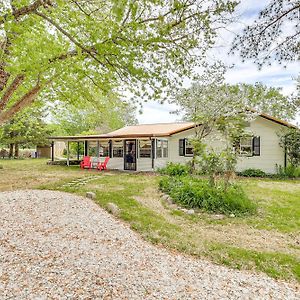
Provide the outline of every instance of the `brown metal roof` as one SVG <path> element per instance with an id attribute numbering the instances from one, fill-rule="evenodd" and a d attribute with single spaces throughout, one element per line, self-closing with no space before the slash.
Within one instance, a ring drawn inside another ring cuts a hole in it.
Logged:
<path id="1" fill-rule="evenodd" d="M 63 140 L 61 141 L 72 140 L 79 141 L 100 139 L 123 138 L 136 138 L 143 137 L 147 138 L 154 137 L 166 137 L 192 128 L 196 125 L 192 122 L 180 122 L 178 123 L 168 123 L 146 124 L 127 126 L 119 129 L 106 134 L 95 135 L 77 136 L 56 136 L 48 138 L 51 140 Z M 260 112 L 259 116 L 282 125 L 292 128 L 299 128 L 294 125 L 283 120 L 278 119 L 267 114 L 261 113 Z M 250 110 L 255 112 L 255 110 L 251 109 Z"/>
<path id="2" fill-rule="evenodd" d="M 50 137 L 50 139 L 55 140 L 74 140 L 97 139 L 123 138 L 151 137 L 161 137 L 168 136 L 190 129 L 194 127 L 194 122 L 181 122 L 179 123 L 168 123 L 146 124 L 127 126 L 119 129 L 106 134 L 97 135 L 79 136 L 58 136 Z"/>
<path id="3" fill-rule="evenodd" d="M 182 122 L 180 123 L 167 123 L 147 124 L 135 125 L 131 126 L 127 126 L 109 133 L 101 136 L 104 136 L 108 138 L 115 137 L 159 137 L 168 136 L 194 127 L 194 122 Z"/>

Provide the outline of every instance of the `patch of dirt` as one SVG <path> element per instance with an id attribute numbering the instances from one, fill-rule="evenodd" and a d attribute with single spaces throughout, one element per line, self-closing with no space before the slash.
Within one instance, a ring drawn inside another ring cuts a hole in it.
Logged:
<path id="1" fill-rule="evenodd" d="M 145 189 L 143 196 L 136 196 L 135 199 L 145 206 L 164 216 L 168 221 L 181 227 L 187 234 L 193 236 L 193 242 L 202 248 L 204 242 L 212 242 L 223 243 L 237 247 L 259 251 L 270 252 L 278 252 L 295 255 L 300 257 L 300 248 L 299 250 L 300 238 L 295 234 L 282 233 L 274 230 L 273 231 L 257 229 L 244 224 L 235 224 L 232 218 L 232 223 L 226 224 L 208 224 L 205 219 L 201 219 L 201 215 L 198 215 L 199 219 L 195 222 L 184 217 L 171 215 L 172 206 L 164 205 L 162 200 L 161 200 L 159 191 L 152 187 L 150 187 Z"/>

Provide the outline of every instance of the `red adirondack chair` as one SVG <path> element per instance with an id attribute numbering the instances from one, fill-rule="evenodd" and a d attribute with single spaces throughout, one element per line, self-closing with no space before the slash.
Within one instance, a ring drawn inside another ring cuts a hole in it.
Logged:
<path id="1" fill-rule="evenodd" d="M 105 162 L 99 162 L 97 166 L 97 169 L 101 171 L 102 170 L 107 170 L 107 164 L 110 158 L 108 157 L 106 157 L 104 161 Z"/>
<path id="2" fill-rule="evenodd" d="M 85 156 L 81 162 L 80 163 L 80 168 L 83 169 L 87 167 L 89 168 L 87 169 L 91 169 L 91 157 L 89 156 Z"/>

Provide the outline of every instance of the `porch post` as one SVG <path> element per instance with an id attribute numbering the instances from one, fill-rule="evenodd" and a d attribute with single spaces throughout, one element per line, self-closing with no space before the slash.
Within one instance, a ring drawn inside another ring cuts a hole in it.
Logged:
<path id="1" fill-rule="evenodd" d="M 77 160 L 79 160 L 79 142 L 77 142 Z"/>
<path id="2" fill-rule="evenodd" d="M 98 139 L 97 144 L 97 151 L 96 151 L 98 159 L 100 156 L 100 143 Z"/>
<path id="3" fill-rule="evenodd" d="M 86 139 L 84 142 L 84 156 L 88 156 L 88 142 Z"/>
<path id="4" fill-rule="evenodd" d="M 54 141 L 52 141 L 51 144 L 51 161 L 54 161 Z"/>
<path id="5" fill-rule="evenodd" d="M 69 149 L 69 141 L 67 141 L 67 166 L 71 165 L 70 164 L 69 159 L 70 154 Z"/>
<path id="6" fill-rule="evenodd" d="M 152 164 L 152 169 L 154 169 L 155 165 L 155 152 L 156 154 L 155 147 L 155 143 L 156 145 L 155 140 L 156 139 L 151 139 L 151 148 Z"/>

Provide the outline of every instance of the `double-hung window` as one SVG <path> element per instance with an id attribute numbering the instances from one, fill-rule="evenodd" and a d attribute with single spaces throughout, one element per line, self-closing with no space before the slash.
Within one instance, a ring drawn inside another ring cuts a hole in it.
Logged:
<path id="1" fill-rule="evenodd" d="M 179 156 L 193 156 L 194 147 L 193 146 L 191 142 L 191 139 L 185 138 L 183 139 L 179 139 Z"/>
<path id="2" fill-rule="evenodd" d="M 242 156 L 249 156 L 247 157 L 254 156 L 260 156 L 260 137 L 258 136 L 245 136 L 240 139 L 239 148 L 239 154 Z"/>
<path id="3" fill-rule="evenodd" d="M 167 158 L 168 156 L 168 140 L 158 139 L 156 141 L 156 158 Z"/>
<path id="4" fill-rule="evenodd" d="M 139 157 L 142 158 L 151 158 L 151 151 L 152 147 L 151 144 L 151 140 L 140 140 L 139 143 Z"/>

